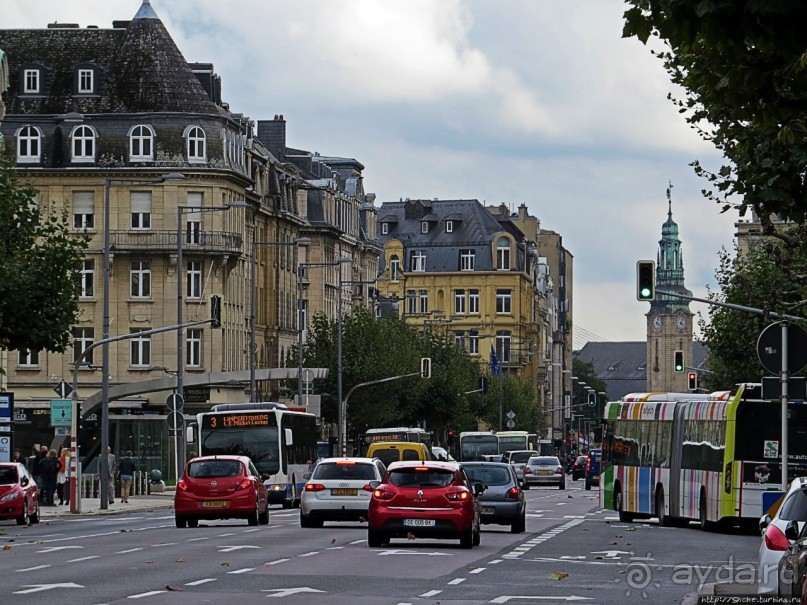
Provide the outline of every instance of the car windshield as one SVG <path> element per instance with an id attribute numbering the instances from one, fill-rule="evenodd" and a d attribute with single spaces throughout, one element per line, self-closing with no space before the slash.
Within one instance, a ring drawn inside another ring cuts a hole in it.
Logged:
<path id="1" fill-rule="evenodd" d="M 400 457 L 399 450 L 389 448 L 391 449 L 379 449 L 374 451 L 373 456 L 379 459 L 385 466 L 389 466 L 392 462 L 399 461 Z"/>
<path id="2" fill-rule="evenodd" d="M 240 462 L 233 460 L 203 460 L 193 462 L 189 465 L 188 474 L 190 478 L 214 478 L 231 477 L 240 476 L 242 467 Z"/>
<path id="3" fill-rule="evenodd" d="M 395 486 L 402 487 L 444 487 L 450 485 L 455 477 L 452 471 L 437 469 L 430 469 L 425 471 L 412 468 L 390 470 L 388 479 L 389 483 Z"/>
<path id="4" fill-rule="evenodd" d="M 587 457 L 585 456 L 579 456 L 576 461 L 579 464 L 585 464 L 587 460 Z"/>
<path id="5" fill-rule="evenodd" d="M 464 468 L 470 480 L 475 483 L 481 482 L 488 486 L 499 486 L 511 483 L 510 470 L 504 467 L 481 465 L 463 465 Z"/>
<path id="6" fill-rule="evenodd" d="M 792 493 L 790 497 L 786 499 L 783 503 L 778 517 L 783 520 L 807 521 L 807 493 L 803 488 Z"/>
<path id="7" fill-rule="evenodd" d="M 16 484 L 18 480 L 17 469 L 13 467 L 0 467 L 0 485 L 7 485 Z"/>
<path id="8" fill-rule="evenodd" d="M 358 463 L 342 463 L 330 462 L 317 464 L 311 479 L 326 480 L 372 480 L 376 478 L 372 464 Z"/>
<path id="9" fill-rule="evenodd" d="M 515 452 L 511 453 L 509 460 L 516 463 L 526 463 L 530 457 L 535 456 L 537 452 L 526 451 L 524 452 Z"/>
<path id="10" fill-rule="evenodd" d="M 560 460 L 556 457 L 534 457 L 529 460 L 530 466 L 560 466 Z"/>

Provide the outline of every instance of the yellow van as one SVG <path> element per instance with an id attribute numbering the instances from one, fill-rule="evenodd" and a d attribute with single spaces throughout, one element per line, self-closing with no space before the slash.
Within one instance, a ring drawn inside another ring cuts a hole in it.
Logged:
<path id="1" fill-rule="evenodd" d="M 429 449 L 425 444 L 417 442 L 376 442 L 370 444 L 367 453 L 367 457 L 380 459 L 387 466 L 394 461 L 409 460 L 421 461 L 432 459 Z"/>

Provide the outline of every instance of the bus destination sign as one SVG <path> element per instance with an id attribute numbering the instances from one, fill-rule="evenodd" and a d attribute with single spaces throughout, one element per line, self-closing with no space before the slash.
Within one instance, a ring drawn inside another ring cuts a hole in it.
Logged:
<path id="1" fill-rule="evenodd" d="M 271 416 L 267 413 L 227 413 L 225 414 L 210 414 L 203 417 L 203 429 L 218 429 L 263 426 L 269 426 Z"/>

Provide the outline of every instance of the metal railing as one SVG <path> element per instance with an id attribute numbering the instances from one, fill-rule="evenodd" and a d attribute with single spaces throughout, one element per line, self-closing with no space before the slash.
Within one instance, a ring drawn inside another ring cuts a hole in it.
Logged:
<path id="1" fill-rule="evenodd" d="M 110 231 L 111 244 L 115 252 L 138 251 L 142 250 L 175 252 L 177 248 L 177 234 L 175 230 L 128 230 L 124 231 Z M 182 245 L 186 252 L 190 251 L 196 253 L 218 253 L 241 254 L 243 241 L 240 234 L 233 232 L 209 231 L 192 232 L 183 234 Z"/>
<path id="2" fill-rule="evenodd" d="M 97 474 L 81 474 L 80 494 L 82 498 L 100 498 L 100 476 Z M 154 486 L 150 481 L 150 473 L 143 471 L 135 471 L 132 483 L 130 495 L 134 496 L 151 494 Z M 121 486 L 120 478 L 119 477 L 114 480 L 115 490 L 114 498 L 119 498 Z"/>

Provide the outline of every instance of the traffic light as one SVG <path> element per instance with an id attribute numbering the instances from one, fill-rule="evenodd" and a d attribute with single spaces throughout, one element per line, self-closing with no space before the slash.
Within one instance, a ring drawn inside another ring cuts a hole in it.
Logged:
<path id="1" fill-rule="evenodd" d="M 596 394 L 595 392 L 591 391 L 588 394 L 588 405 L 592 407 L 596 406 L 597 405 Z"/>
<path id="2" fill-rule="evenodd" d="M 453 446 L 454 442 L 454 433 L 453 429 L 448 429 L 446 433 L 446 444 L 449 446 Z"/>
<path id="3" fill-rule="evenodd" d="M 221 296 L 216 295 L 212 296 L 210 301 L 211 305 L 210 311 L 211 327 L 216 328 L 221 327 Z"/>
<path id="4" fill-rule="evenodd" d="M 422 378 L 431 378 L 431 358 L 425 357 L 421 359 L 421 367 L 420 374 Z"/>
<path id="5" fill-rule="evenodd" d="M 487 394 L 488 390 L 488 382 L 487 377 L 483 376 L 480 376 L 479 381 L 479 390 L 483 394 Z"/>
<path id="6" fill-rule="evenodd" d="M 698 389 L 698 376 L 697 372 L 688 372 L 688 388 L 690 391 L 694 391 Z"/>
<path id="7" fill-rule="evenodd" d="M 637 300 L 642 301 L 653 301 L 655 298 L 655 279 L 656 275 L 655 266 L 655 261 L 649 260 L 641 260 L 637 262 Z"/>
<path id="8" fill-rule="evenodd" d="M 674 352 L 674 372 L 684 372 L 684 366 L 683 351 L 679 350 Z"/>

